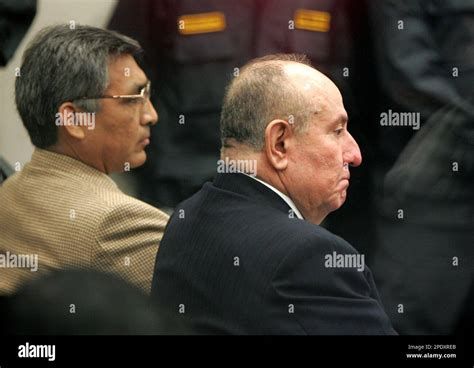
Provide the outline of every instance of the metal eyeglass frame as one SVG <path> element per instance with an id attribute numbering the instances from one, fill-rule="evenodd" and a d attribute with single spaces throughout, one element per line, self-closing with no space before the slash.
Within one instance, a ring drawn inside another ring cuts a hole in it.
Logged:
<path id="1" fill-rule="evenodd" d="M 146 85 L 141 89 L 140 94 L 130 95 L 107 95 L 96 97 L 84 97 L 76 99 L 72 100 L 74 101 L 81 100 L 104 99 L 137 99 L 142 98 L 144 103 L 150 98 L 151 86 L 151 81 L 148 81 Z"/>

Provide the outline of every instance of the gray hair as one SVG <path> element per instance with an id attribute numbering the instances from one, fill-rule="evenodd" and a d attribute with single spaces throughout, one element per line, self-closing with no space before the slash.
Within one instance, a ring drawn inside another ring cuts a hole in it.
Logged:
<path id="1" fill-rule="evenodd" d="M 137 55 L 143 50 L 138 42 L 116 32 L 89 26 L 77 25 L 73 28 L 68 25 L 58 25 L 43 28 L 29 44 L 24 54 L 20 71 L 20 76 L 16 78 L 15 87 L 15 98 L 18 111 L 34 145 L 40 148 L 46 148 L 56 143 L 58 138 L 55 116 L 62 103 L 90 96 L 102 96 L 108 85 L 108 64 L 110 60 L 123 54 Z M 88 112 L 100 111 L 100 100 L 82 100 L 75 102 L 76 106 Z"/>
<path id="2" fill-rule="evenodd" d="M 229 147 L 228 139 L 232 139 L 245 144 L 257 150 L 261 150 L 264 144 L 264 132 L 269 122 L 275 119 L 281 119 L 294 123 L 295 131 L 300 132 L 305 130 L 311 113 L 306 97 L 296 88 L 284 70 L 285 62 L 295 62 L 311 66 L 309 59 L 305 55 L 293 54 L 274 54 L 252 60 L 243 67 L 240 75 L 233 80 L 228 87 L 225 95 L 220 119 L 221 141 L 223 147 Z"/>

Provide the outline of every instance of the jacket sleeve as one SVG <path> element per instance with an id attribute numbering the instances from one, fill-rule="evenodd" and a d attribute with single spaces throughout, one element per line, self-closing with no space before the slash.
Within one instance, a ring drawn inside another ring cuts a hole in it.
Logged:
<path id="1" fill-rule="evenodd" d="M 96 241 L 92 256 L 93 266 L 102 271 L 115 273 L 148 294 L 150 289 L 156 255 L 169 217 L 157 209 L 137 201 L 118 205 L 110 209 L 97 226 L 95 237 Z"/>

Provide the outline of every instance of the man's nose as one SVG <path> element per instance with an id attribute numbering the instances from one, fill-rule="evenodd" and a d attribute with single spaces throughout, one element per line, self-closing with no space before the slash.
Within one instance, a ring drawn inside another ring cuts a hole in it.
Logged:
<path id="1" fill-rule="evenodd" d="M 157 112 L 154 107 L 150 99 L 147 99 L 144 106 L 142 116 L 142 125 L 155 125 L 158 121 L 159 117 Z"/>
<path id="2" fill-rule="evenodd" d="M 346 148 L 344 154 L 344 163 L 347 163 L 352 166 L 355 167 L 359 166 L 362 162 L 362 156 L 358 145 L 354 138 L 348 133 L 348 139 Z"/>

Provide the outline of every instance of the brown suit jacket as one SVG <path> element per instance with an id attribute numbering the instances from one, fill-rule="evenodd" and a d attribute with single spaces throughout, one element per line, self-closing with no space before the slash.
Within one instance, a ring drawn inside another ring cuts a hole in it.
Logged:
<path id="1" fill-rule="evenodd" d="M 156 254 L 168 219 L 167 215 L 152 206 L 124 194 L 107 175 L 75 159 L 48 151 L 36 149 L 30 162 L 23 169 L 6 180 L 0 188 L 0 294 L 10 294 L 22 283 L 40 274 L 51 270 L 75 267 L 93 268 L 101 271 L 114 273 L 149 293 Z M 33 265 L 35 255 L 38 263 L 37 271 Z"/>

